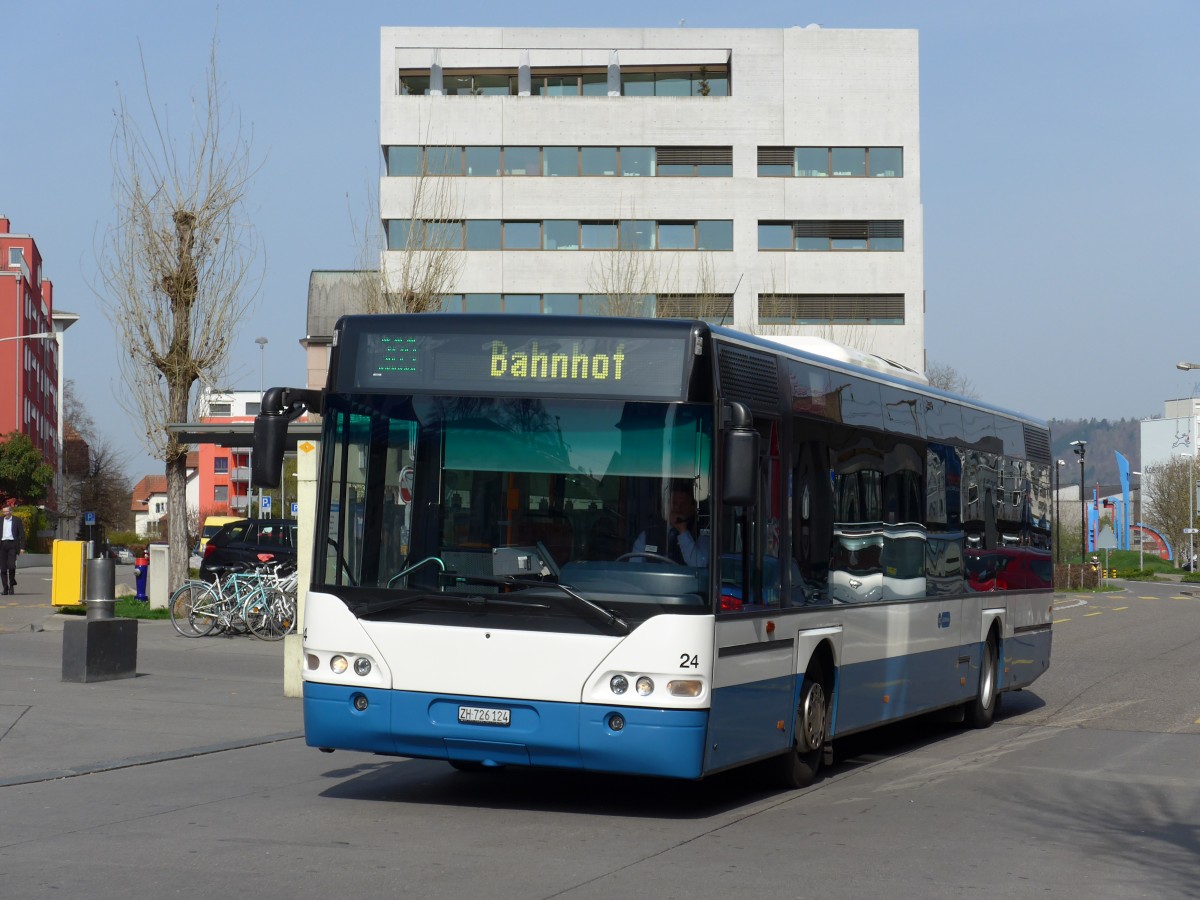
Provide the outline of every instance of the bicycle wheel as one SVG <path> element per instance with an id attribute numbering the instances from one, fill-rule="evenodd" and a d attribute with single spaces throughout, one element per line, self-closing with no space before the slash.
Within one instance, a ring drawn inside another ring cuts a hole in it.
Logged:
<path id="1" fill-rule="evenodd" d="M 264 589 L 259 595 L 246 604 L 246 621 L 251 633 L 262 640 L 275 641 L 282 639 L 294 625 L 294 616 L 291 611 L 286 595 L 275 589 Z"/>
<path id="2" fill-rule="evenodd" d="M 191 638 L 207 635 L 217 624 L 220 599 L 213 587 L 206 582 L 198 581 L 188 581 L 173 593 L 169 602 L 170 617 L 174 627 L 180 635 Z"/>

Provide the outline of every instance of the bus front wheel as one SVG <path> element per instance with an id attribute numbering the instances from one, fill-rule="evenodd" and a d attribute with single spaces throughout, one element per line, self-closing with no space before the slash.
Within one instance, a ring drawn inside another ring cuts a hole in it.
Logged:
<path id="1" fill-rule="evenodd" d="M 779 761 L 780 780 L 785 788 L 804 788 L 813 782 L 821 764 L 824 745 L 827 739 L 830 710 L 827 682 L 822 667 L 815 661 L 806 673 L 797 706 L 792 747 Z"/>
<path id="2" fill-rule="evenodd" d="M 968 725 L 975 728 L 985 728 L 990 726 L 1000 705 L 1001 695 L 998 689 L 998 660 L 999 656 L 994 636 L 990 635 L 984 646 L 977 694 L 976 698 L 965 705 L 965 720 Z"/>

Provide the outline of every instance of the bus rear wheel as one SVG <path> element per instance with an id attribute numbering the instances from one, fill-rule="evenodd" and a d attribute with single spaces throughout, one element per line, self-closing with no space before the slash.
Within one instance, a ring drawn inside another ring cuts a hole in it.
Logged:
<path id="1" fill-rule="evenodd" d="M 822 667 L 815 661 L 805 675 L 796 711 L 792 749 L 778 761 L 780 781 L 785 788 L 802 788 L 811 784 L 818 773 L 828 732 L 830 709 L 827 681 Z"/>

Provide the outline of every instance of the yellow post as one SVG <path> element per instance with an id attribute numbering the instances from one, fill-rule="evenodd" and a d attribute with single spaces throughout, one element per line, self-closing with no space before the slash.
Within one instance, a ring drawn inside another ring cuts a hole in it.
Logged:
<path id="1" fill-rule="evenodd" d="M 81 541 L 54 540 L 52 550 L 52 606 L 81 605 L 84 601 L 84 566 L 86 550 L 86 543 Z"/>

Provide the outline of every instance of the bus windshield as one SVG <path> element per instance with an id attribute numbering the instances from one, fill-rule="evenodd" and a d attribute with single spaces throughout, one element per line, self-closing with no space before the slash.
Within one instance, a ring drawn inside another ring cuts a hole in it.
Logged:
<path id="1" fill-rule="evenodd" d="M 708 541 L 711 511 L 712 412 L 707 405 L 633 401 L 450 396 L 333 394 L 325 408 L 326 482 L 330 487 L 326 549 L 315 578 L 351 603 L 356 589 L 369 588 L 376 606 L 390 606 L 389 595 L 402 598 L 404 610 L 453 599 L 444 595 L 509 593 L 513 578 L 522 585 L 561 585 L 590 602 L 637 620 L 661 611 L 710 612 Z M 670 527 L 668 516 L 687 522 Z M 686 541 L 668 533 L 688 531 Z M 675 546 L 686 544 L 687 559 Z"/>

